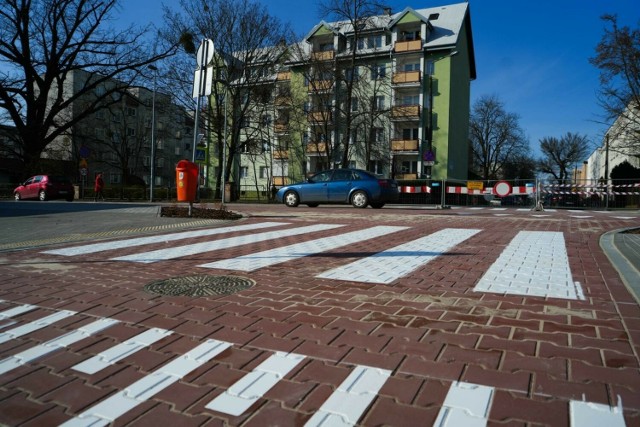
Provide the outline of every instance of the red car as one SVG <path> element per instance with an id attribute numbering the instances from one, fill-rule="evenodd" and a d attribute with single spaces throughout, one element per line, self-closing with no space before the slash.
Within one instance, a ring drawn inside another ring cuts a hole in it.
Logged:
<path id="1" fill-rule="evenodd" d="M 65 199 L 68 201 L 73 201 L 75 192 L 74 187 L 70 179 L 64 176 L 48 175 L 38 175 L 30 178 L 14 189 L 14 197 L 16 201 L 24 199 L 38 199 L 42 201 L 50 199 Z"/>

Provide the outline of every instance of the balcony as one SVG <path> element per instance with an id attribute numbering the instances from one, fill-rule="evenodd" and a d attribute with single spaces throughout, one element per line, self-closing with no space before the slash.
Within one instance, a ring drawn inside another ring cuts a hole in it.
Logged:
<path id="1" fill-rule="evenodd" d="M 277 81 L 290 81 L 291 79 L 291 71 L 282 71 L 277 73 L 277 78 L 276 76 Z"/>
<path id="2" fill-rule="evenodd" d="M 333 85 L 333 81 L 331 80 L 314 80 L 309 83 L 308 90 L 310 92 L 322 92 L 327 91 L 331 89 Z"/>
<path id="3" fill-rule="evenodd" d="M 292 102 L 292 98 L 289 96 L 276 96 L 274 101 L 274 105 L 277 107 L 287 107 L 291 106 Z"/>
<path id="4" fill-rule="evenodd" d="M 288 151 L 286 150 L 277 150 L 273 151 L 273 159 L 276 160 L 284 160 L 288 159 Z"/>
<path id="5" fill-rule="evenodd" d="M 394 50 L 396 53 L 411 52 L 418 51 L 422 50 L 422 40 L 413 40 L 409 41 L 396 41 Z"/>
<path id="6" fill-rule="evenodd" d="M 396 106 L 392 107 L 391 112 L 391 119 L 419 120 L 420 116 L 420 105 L 402 105 L 400 106 Z"/>
<path id="7" fill-rule="evenodd" d="M 274 126 L 274 129 L 275 133 L 285 133 L 289 131 L 289 125 L 288 123 L 280 122 L 276 122 Z"/>
<path id="8" fill-rule="evenodd" d="M 311 142 L 306 145 L 306 150 L 307 154 L 324 153 L 326 153 L 326 143 L 324 142 Z"/>
<path id="9" fill-rule="evenodd" d="M 392 84 L 405 84 L 420 83 L 421 79 L 421 75 L 420 71 L 409 71 L 405 72 L 397 72 L 393 74 L 392 80 Z"/>
<path id="10" fill-rule="evenodd" d="M 393 139 L 391 145 L 392 151 L 397 151 L 408 152 L 406 151 L 414 152 L 418 151 L 418 140 L 411 140 Z"/>
<path id="11" fill-rule="evenodd" d="M 330 50 L 332 51 L 325 51 L 313 52 L 312 55 L 312 60 L 321 61 L 325 61 L 332 60 L 334 57 L 334 51 Z"/>
<path id="12" fill-rule="evenodd" d="M 321 123 L 321 124 L 329 122 L 332 120 L 332 115 L 331 111 L 313 111 L 308 113 L 307 117 L 309 122 L 314 123 Z"/>
<path id="13" fill-rule="evenodd" d="M 288 185 L 289 181 L 288 177 L 284 176 L 274 176 L 272 177 L 273 181 L 273 185 L 277 186 L 281 186 Z"/>
<path id="14" fill-rule="evenodd" d="M 417 173 L 406 173 L 402 174 L 396 174 L 395 177 L 396 180 L 414 180 L 418 178 L 418 177 Z"/>

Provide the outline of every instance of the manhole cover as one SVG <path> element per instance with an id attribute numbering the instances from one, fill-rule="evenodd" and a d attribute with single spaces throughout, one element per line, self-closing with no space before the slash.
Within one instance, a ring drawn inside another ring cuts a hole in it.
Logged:
<path id="1" fill-rule="evenodd" d="M 195 276 L 177 277 L 153 282 L 145 285 L 144 290 L 154 294 L 173 296 L 188 296 L 195 297 L 217 295 L 230 295 L 252 287 L 256 283 L 252 280 L 244 277 L 234 276 L 196 275 Z"/>

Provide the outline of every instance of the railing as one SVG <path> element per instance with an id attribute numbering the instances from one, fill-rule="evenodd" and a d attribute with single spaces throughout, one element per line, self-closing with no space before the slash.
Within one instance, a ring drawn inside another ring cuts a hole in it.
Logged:
<path id="1" fill-rule="evenodd" d="M 274 131 L 277 133 L 284 133 L 288 132 L 289 128 L 289 127 L 288 123 L 276 123 L 274 126 Z"/>
<path id="2" fill-rule="evenodd" d="M 308 154 L 311 153 L 325 153 L 326 151 L 326 143 L 324 142 L 311 142 L 306 145 L 306 151 Z"/>
<path id="3" fill-rule="evenodd" d="M 288 151 L 286 150 L 277 150 L 273 151 L 273 159 L 278 160 L 287 159 L 288 157 Z"/>
<path id="4" fill-rule="evenodd" d="M 393 106 L 391 110 L 391 117 L 395 119 L 401 118 L 408 119 L 418 119 L 420 116 L 420 105 L 404 105 L 402 106 Z"/>
<path id="5" fill-rule="evenodd" d="M 391 147 L 392 151 L 418 151 L 418 140 L 402 140 L 394 139 L 391 143 Z"/>
<path id="6" fill-rule="evenodd" d="M 405 72 L 395 72 L 392 77 L 392 83 L 395 84 L 418 83 L 420 83 L 421 79 L 421 73 L 418 71 L 409 71 Z"/>
<path id="7" fill-rule="evenodd" d="M 422 49 L 422 40 L 413 40 L 411 41 L 399 41 L 395 43 L 394 51 L 397 53 L 414 51 L 418 51 Z"/>
<path id="8" fill-rule="evenodd" d="M 317 52 L 313 52 L 312 55 L 312 59 L 318 61 L 322 61 L 331 60 L 333 59 L 335 54 L 334 51 L 321 51 Z"/>
<path id="9" fill-rule="evenodd" d="M 308 120 L 311 122 L 320 123 L 324 123 L 330 121 L 332 118 L 332 112 L 330 111 L 315 111 L 313 112 L 309 112 L 307 116 Z"/>
<path id="10" fill-rule="evenodd" d="M 314 80 L 309 83 L 308 90 L 310 92 L 318 92 L 330 90 L 333 85 L 333 81 L 331 80 Z"/>
<path id="11" fill-rule="evenodd" d="M 289 71 L 282 71 L 277 73 L 277 78 L 276 76 L 277 81 L 287 81 L 291 79 L 291 72 Z"/>

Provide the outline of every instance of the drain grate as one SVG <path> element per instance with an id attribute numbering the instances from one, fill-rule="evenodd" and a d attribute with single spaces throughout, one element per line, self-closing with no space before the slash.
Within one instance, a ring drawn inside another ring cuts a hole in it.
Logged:
<path id="1" fill-rule="evenodd" d="M 174 296 L 185 296 L 196 297 L 218 295 L 228 295 L 236 293 L 249 288 L 255 285 L 255 281 L 245 277 L 236 276 L 204 275 L 193 275 L 195 276 L 177 277 L 153 282 L 144 286 L 144 290 L 150 293 L 161 295 Z"/>

